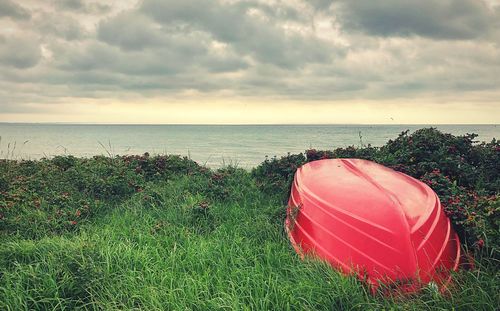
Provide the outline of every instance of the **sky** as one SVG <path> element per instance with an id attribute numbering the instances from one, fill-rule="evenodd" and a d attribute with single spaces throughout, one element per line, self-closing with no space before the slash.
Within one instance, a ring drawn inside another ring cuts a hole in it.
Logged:
<path id="1" fill-rule="evenodd" d="M 270 0 L 0 0 L 0 122 L 25 122 L 238 124 L 283 123 L 307 124 L 350 123 L 379 124 L 500 123 L 500 0 Z"/>

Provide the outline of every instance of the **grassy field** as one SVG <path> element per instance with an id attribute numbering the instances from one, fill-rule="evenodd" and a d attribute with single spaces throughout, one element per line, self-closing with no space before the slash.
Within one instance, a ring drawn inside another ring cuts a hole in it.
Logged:
<path id="1" fill-rule="evenodd" d="M 139 309 L 144 310 L 423 310 L 495 310 L 500 306 L 498 261 L 490 254 L 478 255 L 475 269 L 459 271 L 455 276 L 455 283 L 446 295 L 440 295 L 432 286 L 415 295 L 403 297 L 374 296 L 357 278 L 341 275 L 323 263 L 310 259 L 303 261 L 295 254 L 284 232 L 283 223 L 285 212 L 283 194 L 262 190 L 261 183 L 251 172 L 229 167 L 216 171 L 197 166 L 188 160 L 175 157 L 156 158 L 153 170 L 147 156 L 140 157 L 79 159 L 67 157 L 31 162 L 4 161 L 1 165 L 0 238 L 0 310 L 70 310 L 74 309 L 105 310 Z"/>

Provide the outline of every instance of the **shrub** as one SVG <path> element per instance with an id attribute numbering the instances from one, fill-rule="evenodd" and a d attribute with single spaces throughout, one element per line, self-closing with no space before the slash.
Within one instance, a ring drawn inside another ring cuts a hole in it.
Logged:
<path id="1" fill-rule="evenodd" d="M 494 253 L 498 252 L 500 244 L 499 242 L 500 222 L 500 201 L 498 195 L 488 196 L 481 196 L 474 190 L 468 190 L 452 181 L 438 170 L 424 175 L 421 180 L 427 184 L 438 194 L 445 213 L 450 219 L 461 240 L 470 250 L 481 251 L 484 249 L 490 250 Z"/>
<path id="2" fill-rule="evenodd" d="M 73 156 L 56 156 L 52 159 L 52 163 L 59 168 L 64 171 L 68 170 L 70 168 L 75 166 L 77 162 L 77 158 L 76 158 Z"/>
<path id="3" fill-rule="evenodd" d="M 499 191 L 500 187 L 500 141 L 494 139 L 489 143 L 482 143 L 474 147 L 476 151 L 478 160 L 479 169 L 478 178 L 476 182 L 476 189 L 485 189 L 488 193 L 492 194 Z"/>
<path id="4" fill-rule="evenodd" d="M 277 194 L 286 202 L 296 168 L 307 162 L 331 158 L 359 158 L 371 160 L 405 173 L 423 181 L 430 185 L 438 195 L 446 212 L 464 244 L 477 251 L 485 249 L 498 255 L 499 243 L 499 204 L 498 191 L 500 187 L 500 143 L 495 139 L 488 143 L 478 143 L 473 140 L 478 136 L 474 134 L 459 136 L 442 133 L 434 128 L 424 128 L 411 133 L 404 131 L 398 137 L 379 148 L 368 145 L 360 148 L 352 146 L 326 151 L 312 149 L 306 150 L 305 154 L 290 155 L 280 158 L 267 159 L 252 171 L 258 185 L 264 192 Z"/>
<path id="5" fill-rule="evenodd" d="M 358 148 L 354 146 L 349 146 L 345 148 L 338 148 L 332 151 L 319 151 L 315 149 L 310 149 L 306 150 L 306 156 L 308 162 L 322 159 L 341 158 L 357 158 L 370 160 L 374 160 L 376 157 L 378 152 L 378 148 L 368 145 L 362 148 Z"/>
<path id="6" fill-rule="evenodd" d="M 289 154 L 279 159 L 275 157 L 271 159 L 266 158 L 266 160 L 258 166 L 252 170 L 252 176 L 255 178 L 257 186 L 263 191 L 267 193 L 278 193 L 286 201 L 296 169 L 308 161 L 306 158 L 301 152 L 300 154 L 294 155 Z"/>
<path id="7" fill-rule="evenodd" d="M 397 169 L 403 167 L 405 172 L 416 178 L 420 178 L 426 174 L 435 170 L 439 170 L 458 184 L 467 188 L 474 188 L 482 177 L 487 175 L 490 182 L 494 179 L 498 180 L 498 176 L 492 176 L 490 172 L 484 172 L 495 163 L 489 163 L 496 160 L 496 164 L 500 163 L 498 158 L 495 159 L 490 156 L 485 156 L 486 146 L 476 145 L 474 139 L 478 136 L 475 134 L 468 134 L 461 136 L 456 136 L 449 134 L 442 133 L 434 128 L 425 128 L 416 131 L 410 135 L 408 131 L 403 132 L 395 140 L 391 140 L 384 146 L 380 148 L 379 153 L 376 158 L 379 162 Z"/>
<path id="8" fill-rule="evenodd" d="M 58 156 L 51 159 L 42 159 L 38 161 L 0 161 L 0 234 L 18 234 L 28 237 L 36 238 L 49 234 L 56 234 L 77 229 L 80 224 L 95 216 L 104 206 L 111 207 L 143 189 L 148 181 L 167 179 L 175 175 L 198 174 L 206 174 L 206 170 L 194 162 L 185 157 L 173 156 L 160 156 L 150 157 L 148 153 L 141 156 L 122 156 L 112 157 L 97 156 L 90 159 L 78 158 L 71 156 Z"/>
<path id="9" fill-rule="evenodd" d="M 143 176 L 146 181 L 159 180 L 164 180 L 174 175 L 185 174 L 189 175 L 193 174 L 204 173 L 206 170 L 195 162 L 186 157 L 183 157 L 171 155 L 162 155 L 151 157 L 148 152 L 141 156 L 127 156 L 119 157 L 118 160 L 122 160 L 125 164 L 128 170 L 133 171 L 137 174 Z"/>

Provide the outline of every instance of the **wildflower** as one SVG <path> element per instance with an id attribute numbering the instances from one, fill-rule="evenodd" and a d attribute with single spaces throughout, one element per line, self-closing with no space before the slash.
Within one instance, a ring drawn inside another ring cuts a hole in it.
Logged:
<path id="1" fill-rule="evenodd" d="M 212 179 L 215 180 L 222 180 L 224 177 L 224 175 L 217 173 L 216 173 L 212 175 Z"/>
<path id="2" fill-rule="evenodd" d="M 315 149 L 310 149 L 306 151 L 306 154 L 307 158 L 315 158 L 317 155 L 317 150 Z"/>
<path id="3" fill-rule="evenodd" d="M 203 209 L 207 209 L 209 206 L 208 202 L 204 201 L 203 201 L 199 203 L 199 208 Z"/>
<path id="4" fill-rule="evenodd" d="M 70 222 L 71 225 L 76 225 L 77 223 L 77 222 L 73 220 L 71 221 Z"/>
<path id="5" fill-rule="evenodd" d="M 485 240 L 481 239 L 477 241 L 476 244 L 479 249 L 483 248 L 484 246 L 484 241 Z"/>

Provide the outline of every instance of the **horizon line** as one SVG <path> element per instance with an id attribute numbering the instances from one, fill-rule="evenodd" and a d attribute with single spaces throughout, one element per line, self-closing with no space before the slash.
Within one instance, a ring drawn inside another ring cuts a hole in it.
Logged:
<path id="1" fill-rule="evenodd" d="M 396 126 L 411 125 L 409 126 L 418 125 L 428 126 L 451 125 L 488 125 L 495 126 L 500 125 L 500 123 L 117 123 L 109 122 L 111 123 L 97 122 L 18 122 L 0 121 L 0 124 L 9 124 L 16 125 L 14 124 L 25 125 L 118 125 L 141 126 L 149 125 L 153 126 L 164 125 L 193 126 L 320 126 L 343 125 L 380 125 L 389 126 L 391 125 Z"/>

